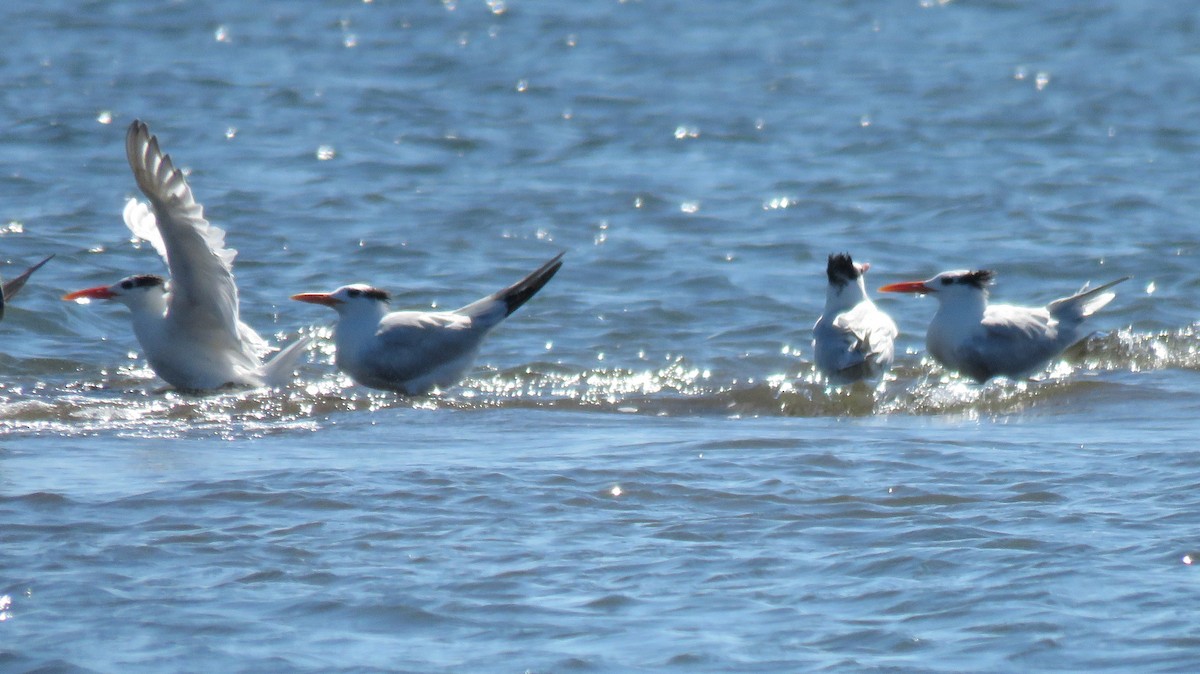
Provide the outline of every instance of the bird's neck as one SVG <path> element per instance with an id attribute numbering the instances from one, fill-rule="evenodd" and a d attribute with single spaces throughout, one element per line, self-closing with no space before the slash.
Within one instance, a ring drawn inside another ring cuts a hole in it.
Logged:
<path id="1" fill-rule="evenodd" d="M 863 281 L 861 277 L 855 281 L 843 285 L 831 284 L 827 286 L 825 309 L 825 315 L 831 315 L 849 309 L 868 299 Z"/>
<path id="2" fill-rule="evenodd" d="M 166 311 L 167 305 L 163 296 L 155 296 L 149 295 L 138 302 L 129 304 L 132 325 L 135 335 L 149 357 L 149 351 L 164 343 L 163 336 L 166 330 Z"/>
<path id="3" fill-rule="evenodd" d="M 935 323 L 974 324 L 982 323 L 988 304 L 987 294 L 983 292 L 957 295 L 947 298 L 941 298 L 938 309 L 933 319 Z"/>
<path id="4" fill-rule="evenodd" d="M 335 340 L 341 349 L 341 344 L 373 336 L 377 330 L 380 322 L 388 312 L 387 304 L 376 303 L 370 305 L 357 307 L 352 311 L 341 314 L 335 329 Z"/>
<path id="5" fill-rule="evenodd" d="M 164 319 L 167 309 L 166 295 L 162 294 L 148 293 L 134 301 L 129 302 L 128 306 L 131 312 L 132 320 L 135 324 L 160 322 Z"/>

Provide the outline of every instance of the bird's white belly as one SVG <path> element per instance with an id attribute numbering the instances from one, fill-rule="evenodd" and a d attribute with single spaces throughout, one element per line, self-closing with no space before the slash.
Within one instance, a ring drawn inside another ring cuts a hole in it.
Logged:
<path id="1" fill-rule="evenodd" d="M 218 343 L 205 333 L 166 330 L 149 334 L 137 330 L 135 325 L 135 331 L 149 364 L 158 376 L 175 388 L 201 390 L 219 388 L 231 384 L 253 384 L 245 372 L 239 372 L 229 347 Z"/>

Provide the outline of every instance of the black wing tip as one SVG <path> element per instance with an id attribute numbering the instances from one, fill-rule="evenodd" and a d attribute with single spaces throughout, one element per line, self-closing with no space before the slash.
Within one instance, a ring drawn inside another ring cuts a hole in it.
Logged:
<path id="1" fill-rule="evenodd" d="M 500 293 L 502 298 L 506 305 L 506 316 L 511 315 L 544 287 L 558 271 L 562 266 L 562 259 L 567 251 L 563 250 L 536 270 L 517 283 Z"/>
<path id="2" fill-rule="evenodd" d="M 153 137 L 147 124 L 139 119 L 134 119 L 128 128 L 127 133 L 127 140 L 131 145 L 137 138 L 148 137 Z"/>
<path id="3" fill-rule="evenodd" d="M 41 260 L 27 269 L 26 273 L 31 273 L 39 269 L 56 256 L 56 253 L 52 253 Z"/>

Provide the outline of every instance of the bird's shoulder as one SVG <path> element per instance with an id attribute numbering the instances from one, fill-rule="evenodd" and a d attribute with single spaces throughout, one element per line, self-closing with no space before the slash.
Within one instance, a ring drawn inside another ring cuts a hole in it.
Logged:
<path id="1" fill-rule="evenodd" d="M 1052 318 L 1046 308 L 1034 308 L 1009 305 L 990 305 L 987 309 L 981 324 L 988 336 L 997 339 L 1025 339 L 1045 334 L 1052 324 Z"/>

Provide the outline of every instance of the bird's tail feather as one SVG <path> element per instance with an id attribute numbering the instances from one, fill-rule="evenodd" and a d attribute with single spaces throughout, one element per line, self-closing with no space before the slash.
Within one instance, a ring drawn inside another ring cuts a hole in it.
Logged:
<path id="1" fill-rule="evenodd" d="M 283 386 L 291 382 L 295 368 L 311 340 L 310 336 L 303 336 L 294 343 L 281 350 L 264 363 L 261 368 L 261 375 L 264 382 L 267 386 Z"/>
<path id="2" fill-rule="evenodd" d="M 1089 290 L 1086 286 L 1073 296 L 1057 300 L 1049 304 L 1048 309 L 1051 314 L 1057 318 L 1083 318 L 1091 315 L 1105 306 L 1115 298 L 1115 293 L 1106 291 L 1110 288 L 1131 278 L 1130 276 L 1126 276 Z"/>

